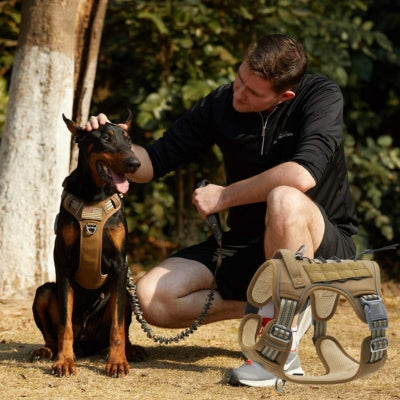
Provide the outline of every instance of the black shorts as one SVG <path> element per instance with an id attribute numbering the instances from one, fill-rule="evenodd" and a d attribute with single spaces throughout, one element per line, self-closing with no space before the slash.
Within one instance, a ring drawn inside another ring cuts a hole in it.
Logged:
<path id="1" fill-rule="evenodd" d="M 222 257 L 222 263 L 216 274 L 216 281 L 217 287 L 223 299 L 230 300 L 240 300 L 245 301 L 247 288 L 254 274 L 257 270 L 265 261 L 263 237 L 260 237 L 251 239 L 240 237 L 230 231 L 223 234 L 221 249 L 212 235 L 206 241 L 183 249 L 172 255 L 175 257 L 180 257 L 197 261 L 207 266 L 212 273 L 215 274 L 216 263 L 219 251 Z M 322 207 L 319 207 L 323 216 L 325 224 L 325 230 L 323 239 L 314 256 L 328 259 L 334 256 L 343 259 L 347 259 L 355 256 L 356 249 L 353 241 L 351 237 L 344 234 L 330 221 Z"/>

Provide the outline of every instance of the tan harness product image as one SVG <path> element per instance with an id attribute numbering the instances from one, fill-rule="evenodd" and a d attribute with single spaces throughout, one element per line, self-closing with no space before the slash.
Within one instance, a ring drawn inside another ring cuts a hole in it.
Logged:
<path id="1" fill-rule="evenodd" d="M 265 369 L 283 381 L 307 384 L 334 384 L 347 382 L 373 373 L 383 366 L 387 357 L 388 340 L 385 333 L 388 326 L 388 320 L 386 310 L 382 300 L 379 265 L 375 262 L 364 260 L 324 260 L 303 258 L 298 252 L 294 255 L 290 250 L 279 250 L 274 254 L 273 258 L 263 263 L 254 276 L 248 288 L 247 295 L 248 303 L 259 308 L 272 301 L 278 311 L 274 319 L 270 321 L 259 335 L 263 317 L 256 314 L 248 314 L 242 319 L 239 330 L 239 343 L 246 357 L 261 364 Z M 325 375 L 309 376 L 292 375 L 285 373 L 284 366 L 290 352 L 292 343 L 292 333 L 291 328 L 294 317 L 310 302 L 314 328 L 313 341 L 318 355 L 325 369 Z M 335 337 L 326 334 L 328 322 L 336 312 L 340 294 L 348 301 L 361 321 L 367 324 L 371 334 L 362 340 L 359 361 L 350 356 Z"/>

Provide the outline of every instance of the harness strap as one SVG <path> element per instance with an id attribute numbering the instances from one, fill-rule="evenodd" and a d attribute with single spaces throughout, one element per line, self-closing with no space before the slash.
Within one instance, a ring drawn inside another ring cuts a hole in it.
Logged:
<path id="1" fill-rule="evenodd" d="M 263 330 L 259 343 L 256 348 L 262 355 L 272 361 L 276 360 L 280 352 L 285 351 L 288 347 L 291 348 L 292 338 L 292 332 L 291 328 L 296 311 L 297 302 L 289 299 L 281 299 L 278 315 L 275 322 L 274 322 Z"/>
<path id="2" fill-rule="evenodd" d="M 80 286 L 87 289 L 96 289 L 102 286 L 109 275 L 101 273 L 102 244 L 103 234 L 103 228 L 108 219 L 120 209 L 122 204 L 121 198 L 118 193 L 100 202 L 94 203 L 86 203 L 72 194 L 64 192 L 62 201 L 63 207 L 75 217 L 80 226 L 80 254 L 79 267 L 75 274 L 75 279 Z"/>
<path id="3" fill-rule="evenodd" d="M 365 316 L 371 332 L 370 351 L 370 355 L 369 362 L 372 363 L 380 360 L 385 356 L 385 351 L 388 347 L 388 340 L 385 335 L 385 331 L 388 327 L 388 320 L 385 308 L 381 297 L 377 295 L 360 296 L 360 302 L 364 307 Z"/>
<path id="4" fill-rule="evenodd" d="M 281 259 L 283 260 L 287 268 L 287 272 L 290 277 L 292 285 L 296 289 L 303 288 L 305 287 L 305 283 L 302 276 L 298 263 L 294 257 L 292 253 L 288 253 L 287 251 L 283 250 L 279 250 L 275 253 L 274 258 Z"/>

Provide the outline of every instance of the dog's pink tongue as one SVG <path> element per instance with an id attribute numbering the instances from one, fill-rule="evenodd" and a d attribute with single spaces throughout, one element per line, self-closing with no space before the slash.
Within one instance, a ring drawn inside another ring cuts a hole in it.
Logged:
<path id="1" fill-rule="evenodd" d="M 126 178 L 125 174 L 118 174 L 113 171 L 114 170 L 109 170 L 111 171 L 111 175 L 115 186 L 118 192 L 125 194 L 129 189 L 129 183 L 127 179 Z"/>

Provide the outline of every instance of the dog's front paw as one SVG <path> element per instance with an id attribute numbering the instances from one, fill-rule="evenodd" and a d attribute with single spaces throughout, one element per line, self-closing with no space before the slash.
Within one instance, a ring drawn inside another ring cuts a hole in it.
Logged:
<path id="1" fill-rule="evenodd" d="M 51 360 L 54 356 L 54 354 L 51 348 L 47 347 L 41 347 L 43 348 L 36 349 L 32 354 L 31 358 L 31 362 L 37 362 L 40 360 L 47 359 Z"/>
<path id="2" fill-rule="evenodd" d="M 52 373 L 56 376 L 60 377 L 74 375 L 76 374 L 76 366 L 75 361 L 73 355 L 72 357 L 64 356 L 59 354 L 56 360 L 53 364 L 52 369 Z"/>
<path id="3" fill-rule="evenodd" d="M 109 357 L 106 365 L 105 372 L 108 376 L 115 378 L 125 377 L 129 372 L 129 365 L 126 359 L 117 359 L 110 357 Z"/>

